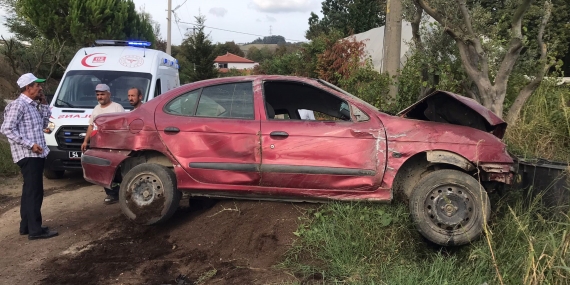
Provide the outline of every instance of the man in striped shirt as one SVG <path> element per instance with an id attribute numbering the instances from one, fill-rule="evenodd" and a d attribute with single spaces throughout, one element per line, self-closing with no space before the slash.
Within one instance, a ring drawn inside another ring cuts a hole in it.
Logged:
<path id="1" fill-rule="evenodd" d="M 13 161 L 20 167 L 24 182 L 22 192 L 20 212 L 21 216 L 20 235 L 27 235 L 30 240 L 54 237 L 58 235 L 57 231 L 52 231 L 42 225 L 41 207 L 44 195 L 42 174 L 44 168 L 45 158 L 49 152 L 42 129 L 47 128 L 51 114 L 40 84 L 46 79 L 39 79 L 30 73 L 21 76 L 17 81 L 21 94 L 18 98 L 6 106 L 4 113 L 4 121 L 0 130 L 9 140 Z"/>

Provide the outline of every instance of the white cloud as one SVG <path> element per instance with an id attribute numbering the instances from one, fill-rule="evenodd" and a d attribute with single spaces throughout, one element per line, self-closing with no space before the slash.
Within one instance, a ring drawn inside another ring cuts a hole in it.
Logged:
<path id="1" fill-rule="evenodd" d="M 310 10 L 313 6 L 314 0 L 252 0 L 249 6 L 261 12 L 274 13 L 300 12 L 304 12 Z"/>
<path id="2" fill-rule="evenodd" d="M 269 22 L 276 22 L 276 19 L 275 18 L 270 16 L 266 16 L 266 21 Z"/>
<path id="3" fill-rule="evenodd" d="M 256 22 L 262 22 L 262 20 L 258 18 L 257 17 Z"/>
<path id="4" fill-rule="evenodd" d="M 224 17 L 227 12 L 227 10 L 225 8 L 221 7 L 214 7 L 216 8 L 211 8 L 209 11 L 209 13 L 214 15 L 218 17 Z"/>

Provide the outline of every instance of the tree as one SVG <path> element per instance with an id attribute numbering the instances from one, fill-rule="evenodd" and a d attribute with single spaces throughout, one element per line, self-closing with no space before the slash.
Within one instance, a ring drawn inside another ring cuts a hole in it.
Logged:
<path id="1" fill-rule="evenodd" d="M 213 45 L 204 32 L 204 24 L 206 19 L 203 15 L 195 16 L 196 22 L 196 33 L 187 37 L 181 44 L 179 54 L 184 60 L 181 66 L 181 71 L 180 71 L 183 82 L 191 82 L 218 77 L 217 76 L 217 71 L 214 66 L 214 61 L 216 57 Z"/>
<path id="2" fill-rule="evenodd" d="M 482 8 L 480 2 L 476 2 L 472 6 L 468 6 L 466 0 L 445 1 L 435 0 L 414 0 L 417 5 L 439 23 L 446 33 L 453 38 L 457 46 L 462 64 L 467 74 L 477 88 L 477 93 L 468 94 L 502 118 L 503 114 L 503 107 L 509 78 L 524 46 L 524 39 L 522 31 L 523 17 L 531 5 L 533 0 L 514 1 L 511 5 L 511 18 L 508 36 L 501 40 L 496 40 L 500 30 L 498 26 L 490 26 L 482 21 L 476 21 L 472 19 L 485 19 L 490 17 L 490 12 Z M 543 18 L 539 30 L 544 30 L 550 16 L 551 6 L 549 0 L 546 0 Z M 542 45 L 540 60 L 542 66 L 547 66 L 546 45 Z M 542 41 L 543 33 L 539 32 L 537 36 Z"/>
<path id="3" fill-rule="evenodd" d="M 132 0 L 22 0 L 18 1 L 10 0 L 4 0 L 3 5 L 12 6 L 14 14 L 8 18 L 7 23 L 12 32 L 22 32 L 24 36 L 28 38 L 40 36 L 50 40 L 56 39 L 63 42 L 85 46 L 93 45 L 95 39 L 101 38 L 110 39 L 133 39 L 154 41 L 153 27 L 149 19 L 142 13 L 138 13 Z"/>
<path id="4" fill-rule="evenodd" d="M 273 52 L 267 47 L 266 46 L 260 49 L 254 46 L 249 48 L 247 54 L 247 58 L 253 61 L 260 63 L 264 61 L 273 57 Z"/>
<path id="5" fill-rule="evenodd" d="M 237 44 L 236 45 L 234 41 L 229 42 L 228 40 L 228 42 L 215 44 L 215 47 L 214 52 L 217 56 L 224 55 L 228 52 L 238 56 L 243 57 L 245 56 L 243 52 Z"/>
<path id="6" fill-rule="evenodd" d="M 262 39 L 260 38 L 258 38 L 252 42 L 250 43 L 253 44 L 285 44 L 286 42 L 285 38 L 283 36 L 277 35 L 273 35 L 271 36 L 267 36 Z"/>
<path id="7" fill-rule="evenodd" d="M 312 13 L 309 19 L 309 29 L 306 33 L 305 38 L 312 40 L 321 33 L 327 33 L 333 30 L 337 30 L 342 31 L 343 37 L 362 32 L 385 25 L 386 0 L 326 0 L 322 2 L 322 11 L 323 17 L 321 20 L 316 14 Z"/>

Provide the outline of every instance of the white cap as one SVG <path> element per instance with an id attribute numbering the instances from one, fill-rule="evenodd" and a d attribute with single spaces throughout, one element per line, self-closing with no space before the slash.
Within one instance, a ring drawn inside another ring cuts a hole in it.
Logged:
<path id="1" fill-rule="evenodd" d="M 18 86 L 21 88 L 22 88 L 32 83 L 33 82 L 41 83 L 47 81 L 44 79 L 39 79 L 31 73 L 25 73 L 27 74 L 23 74 L 17 81 Z"/>
<path id="2" fill-rule="evenodd" d="M 109 86 L 105 84 L 98 84 L 95 88 L 96 91 L 105 91 L 109 92 L 110 90 Z"/>

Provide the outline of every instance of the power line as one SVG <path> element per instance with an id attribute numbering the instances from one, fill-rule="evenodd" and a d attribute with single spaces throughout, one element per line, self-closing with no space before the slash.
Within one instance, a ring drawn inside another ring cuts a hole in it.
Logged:
<path id="1" fill-rule="evenodd" d="M 207 28 L 224 31 L 236 33 L 255 36 L 261 37 L 265 37 L 265 35 L 261 35 L 248 33 L 236 31 L 224 29 L 207 26 L 204 25 L 205 28 Z M 180 21 L 180 23 L 192 25 L 199 25 L 195 23 L 184 22 Z M 285 39 L 285 40 L 298 42 L 302 42 L 301 40 L 289 39 Z"/>

